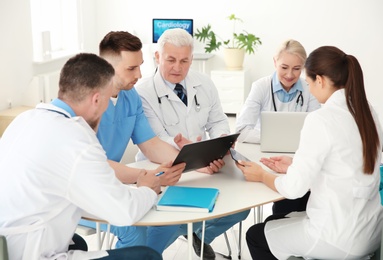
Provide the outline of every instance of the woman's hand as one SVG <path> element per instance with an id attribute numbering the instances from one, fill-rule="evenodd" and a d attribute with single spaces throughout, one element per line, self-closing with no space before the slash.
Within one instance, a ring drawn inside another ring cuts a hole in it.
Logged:
<path id="1" fill-rule="evenodd" d="M 265 184 L 267 186 L 275 191 L 277 191 L 275 185 L 275 180 L 277 176 L 274 174 L 272 174 L 263 169 L 260 165 L 254 162 L 244 161 L 238 161 L 238 163 L 236 162 L 237 167 L 241 170 L 244 176 L 247 181 L 257 182 L 261 182 Z"/>
<path id="2" fill-rule="evenodd" d="M 246 161 L 238 161 L 238 163 L 236 163 L 237 167 L 241 170 L 244 176 L 247 181 L 258 182 L 263 182 L 263 175 L 265 172 L 265 170 L 258 164 L 254 162 Z"/>
<path id="3" fill-rule="evenodd" d="M 275 156 L 277 157 L 264 158 L 260 158 L 262 159 L 259 161 L 272 170 L 278 173 L 286 173 L 288 168 L 291 164 L 292 162 L 292 158 L 288 156 Z"/>

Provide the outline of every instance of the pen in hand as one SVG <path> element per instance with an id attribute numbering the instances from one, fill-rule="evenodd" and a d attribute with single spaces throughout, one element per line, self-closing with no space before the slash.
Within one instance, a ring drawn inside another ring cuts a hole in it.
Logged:
<path id="1" fill-rule="evenodd" d="M 162 171 L 160 172 L 155 174 L 155 176 L 158 176 L 156 177 L 163 175 L 164 173 L 164 171 Z"/>

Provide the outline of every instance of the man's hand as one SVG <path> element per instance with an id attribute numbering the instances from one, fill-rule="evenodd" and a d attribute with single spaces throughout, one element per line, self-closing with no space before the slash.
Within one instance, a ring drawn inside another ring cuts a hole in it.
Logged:
<path id="1" fill-rule="evenodd" d="M 278 173 L 286 173 L 288 168 L 291 164 L 292 162 L 292 158 L 288 156 L 275 156 L 277 157 L 264 158 L 260 158 L 262 159 L 259 161 L 272 170 Z"/>
<path id="2" fill-rule="evenodd" d="M 192 141 L 183 137 L 181 133 L 177 134 L 174 138 L 174 141 L 177 145 L 179 148 L 179 149 L 183 149 L 181 148 L 186 144 L 192 143 Z M 196 142 L 198 142 L 202 140 L 202 138 L 203 137 L 199 136 L 196 138 Z"/>
<path id="3" fill-rule="evenodd" d="M 164 174 L 163 174 L 158 177 L 162 186 L 170 186 L 176 184 L 179 180 L 186 165 L 186 163 L 182 163 L 172 166 L 172 162 L 168 162 L 160 165 L 156 170 L 152 171 L 149 171 L 155 174 L 160 172 L 164 172 Z"/>
<path id="4" fill-rule="evenodd" d="M 158 177 L 154 176 L 156 175 L 152 173 L 148 173 L 147 171 L 143 170 L 141 170 L 137 180 L 137 187 L 144 186 L 146 186 L 150 188 L 156 192 L 158 194 L 160 193 L 161 189 L 160 181 Z"/>
<path id="5" fill-rule="evenodd" d="M 219 160 L 213 160 L 215 161 L 211 162 L 209 166 L 202 168 L 196 170 L 199 172 L 205 173 L 212 174 L 219 171 L 225 164 L 225 162 L 221 159 L 217 159 Z"/>

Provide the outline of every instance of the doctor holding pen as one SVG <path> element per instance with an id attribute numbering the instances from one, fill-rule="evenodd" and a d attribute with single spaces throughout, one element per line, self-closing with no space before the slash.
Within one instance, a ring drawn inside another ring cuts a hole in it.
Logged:
<path id="1" fill-rule="evenodd" d="M 158 40 L 158 48 L 155 53 L 155 57 L 158 67 L 153 76 L 140 80 L 136 86 L 137 91 L 141 97 L 144 111 L 153 130 L 157 136 L 176 147 L 173 139 L 179 134 L 193 142 L 208 138 L 216 138 L 230 133 L 228 120 L 222 109 L 217 90 L 213 83 L 208 76 L 190 69 L 193 58 L 193 37 L 183 29 L 167 29 Z M 206 221 L 205 241 L 203 259 L 215 259 L 215 252 L 209 244 L 218 236 L 248 216 L 249 210 L 228 216 Z M 193 243 L 196 254 L 200 255 L 201 223 L 194 223 L 193 241 L 198 243 Z M 225 165 L 222 159 L 211 163 L 209 167 L 199 170 L 211 174 L 217 171 Z M 178 236 L 188 234 L 186 225 L 177 226 L 177 232 L 171 235 L 165 247 L 171 244 Z M 158 232 L 168 227 L 157 227 Z M 157 241 L 163 237 L 160 232 Z"/>
<path id="2" fill-rule="evenodd" d="M 322 108 L 309 114 L 306 118 L 301 134 L 299 147 L 292 159 L 288 157 L 265 158 L 260 161 L 274 171 L 287 173 L 280 176 L 270 173 L 254 162 L 244 162 L 244 166 L 237 165 L 243 172 L 247 181 L 259 181 L 288 198 L 297 198 L 310 189 L 311 193 L 305 212 L 271 216 L 263 223 L 252 226 L 247 233 L 246 239 L 253 259 L 286 259 L 292 255 L 312 259 L 363 259 L 379 247 L 383 220 L 379 191 L 380 178 L 379 167 L 381 160 L 381 149 L 383 142 L 383 132 L 377 116 L 367 99 L 364 86 L 362 69 L 356 58 L 332 46 L 324 46 L 312 51 L 305 64 L 306 77 L 311 93 L 323 104 Z"/>
<path id="3" fill-rule="evenodd" d="M 7 127 L 0 142 L 0 234 L 6 236 L 8 245 L 9 259 L 15 260 L 20 259 L 92 259 L 113 260 L 162 259 L 161 255 L 154 250 L 144 246 L 87 252 L 87 244 L 79 235 L 75 235 L 72 243 L 72 238 L 82 214 L 86 212 L 115 225 L 132 225 L 144 216 L 157 201 L 157 195 L 160 191 L 160 179 L 149 173 L 142 173 L 137 179 L 137 189 L 122 184 L 117 178 L 114 171 L 109 165 L 104 151 L 95 134 L 102 115 L 108 105 L 113 89 L 113 78 L 116 72 L 109 63 L 95 54 L 81 53 L 69 59 L 64 65 L 60 73 L 58 98 L 47 104 L 40 103 L 33 109 L 21 114 Z"/>
<path id="4" fill-rule="evenodd" d="M 306 82 L 300 77 L 307 56 L 304 47 L 296 40 L 291 39 L 282 43 L 273 59 L 274 61 L 275 71 L 272 75 L 264 77 L 252 83 L 251 90 L 240 112 L 237 116 L 236 123 L 236 131 L 242 133 L 238 138 L 238 142 L 256 143 L 260 143 L 260 119 L 261 111 L 286 111 L 301 112 L 312 111 L 317 109 L 321 106 L 316 99 L 310 93 Z"/>
<path id="5" fill-rule="evenodd" d="M 253 83 L 251 90 L 236 120 L 236 131 L 241 133 L 238 139 L 239 142 L 260 143 L 260 119 L 261 111 L 292 111 L 301 112 L 312 111 L 321 107 L 317 100 L 309 91 L 307 84 L 304 79 L 300 77 L 307 57 L 305 49 L 300 42 L 291 39 L 282 43 L 274 58 L 274 63 L 276 71 L 271 75 L 260 79 Z M 274 203 L 272 208 L 273 214 L 279 214 L 288 213 L 294 211 L 305 211 L 307 202 L 310 192 L 307 192 L 303 197 L 292 200 L 285 199 Z"/>
<path id="6" fill-rule="evenodd" d="M 106 153 L 109 163 L 113 168 L 118 179 L 123 183 L 136 183 L 139 175 L 145 172 L 150 174 L 163 172 L 165 173 L 157 177 L 160 181 L 162 186 L 167 185 L 172 185 L 178 182 L 185 167 L 184 163 L 173 166 L 171 166 L 172 162 L 179 152 L 176 148 L 163 141 L 155 135 L 150 126 L 142 108 L 141 100 L 134 87 L 141 75 L 140 67 L 143 62 L 142 43 L 139 38 L 125 31 L 111 31 L 104 36 L 99 45 L 99 55 L 110 63 L 113 67 L 115 71 L 115 75 L 113 79 L 113 87 L 111 96 L 108 100 L 107 109 L 102 115 L 99 127 L 98 126 L 97 137 Z M 118 239 L 115 247 L 119 248 L 142 245 L 150 245 L 147 240 L 150 234 L 147 235 L 146 227 L 142 227 L 122 225 L 111 225 L 111 231 Z M 128 167 L 120 162 L 127 147 L 130 140 L 141 149 L 149 160 L 161 164 L 156 170 L 150 170 Z M 85 220 L 81 220 L 80 225 L 96 228 L 95 222 Z M 106 230 L 107 225 L 101 225 L 101 230 Z"/>

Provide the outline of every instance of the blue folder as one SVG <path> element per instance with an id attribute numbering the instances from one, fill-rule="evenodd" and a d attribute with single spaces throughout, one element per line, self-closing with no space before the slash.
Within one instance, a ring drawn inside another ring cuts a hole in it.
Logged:
<path id="1" fill-rule="evenodd" d="M 170 211 L 176 211 L 199 212 L 212 212 L 214 208 L 217 198 L 219 194 L 219 190 L 215 188 L 195 187 L 173 186 L 168 186 L 160 198 L 156 206 L 157 210 Z"/>

